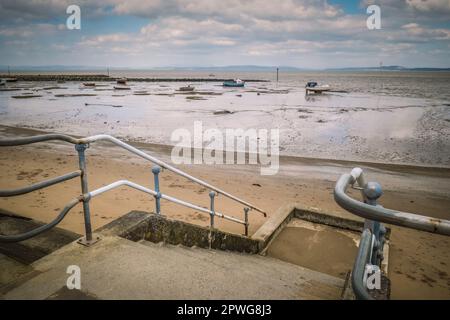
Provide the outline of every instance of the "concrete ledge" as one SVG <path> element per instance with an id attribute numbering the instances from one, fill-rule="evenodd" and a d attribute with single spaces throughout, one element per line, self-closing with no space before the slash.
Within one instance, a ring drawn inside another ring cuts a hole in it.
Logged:
<path id="1" fill-rule="evenodd" d="M 311 222 L 312 223 L 316 223 L 338 228 L 357 232 L 359 233 L 363 231 L 364 223 L 360 221 L 344 218 L 334 215 L 327 214 L 320 210 L 316 208 L 302 206 L 300 205 L 296 205 L 294 215 L 296 218 Z"/>
<path id="2" fill-rule="evenodd" d="M 336 215 L 331 215 L 327 214 L 316 208 L 309 207 L 305 207 L 300 205 L 295 205 L 295 212 L 294 216 L 299 219 L 305 220 L 314 223 L 322 224 L 343 229 L 357 232 L 361 233 L 363 231 L 364 223 L 363 221 L 354 220 L 340 217 Z M 391 231 L 392 230 L 385 225 L 386 229 L 386 233 L 385 238 L 389 241 Z"/>
<path id="3" fill-rule="evenodd" d="M 259 252 L 266 248 L 269 243 L 281 230 L 292 218 L 295 212 L 296 204 L 288 204 L 279 208 L 276 213 L 267 220 L 251 237 L 254 240 L 258 242 L 259 248 Z"/>
<path id="4" fill-rule="evenodd" d="M 255 233 L 251 238 L 259 243 L 259 251 L 263 253 L 270 243 L 278 234 L 283 228 L 293 217 L 313 223 L 326 225 L 328 226 L 356 232 L 361 233 L 364 226 L 364 222 L 340 217 L 336 215 L 331 215 L 313 207 L 306 207 L 297 203 L 292 203 L 280 207 L 275 214 L 268 219 Z M 387 228 L 386 238 L 388 241 L 391 232 L 390 228 Z"/>
<path id="5" fill-rule="evenodd" d="M 183 245 L 189 247 L 197 247 L 251 253 L 259 253 L 259 242 L 246 237 L 188 223 L 171 219 L 151 213 L 132 211 L 107 225 L 97 231 L 100 234 L 109 236 L 116 235 L 132 241 L 146 240 L 156 243 L 162 242 L 175 245 Z"/>
<path id="6" fill-rule="evenodd" d="M 118 218 L 98 229 L 94 232 L 102 236 L 117 236 L 126 237 L 124 236 L 128 231 L 132 231 L 138 228 L 141 224 L 145 224 L 149 218 L 150 213 L 137 211 L 132 211 L 125 215 Z M 140 240 L 143 238 L 138 238 L 134 239 L 129 240 L 136 241 Z"/>

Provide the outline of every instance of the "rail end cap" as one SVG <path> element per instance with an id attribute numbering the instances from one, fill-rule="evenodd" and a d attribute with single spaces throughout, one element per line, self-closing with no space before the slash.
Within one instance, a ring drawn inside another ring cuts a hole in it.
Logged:
<path id="1" fill-rule="evenodd" d="M 363 191 L 365 196 L 370 200 L 376 200 L 381 197 L 381 196 L 383 193 L 382 188 L 380 184 L 376 182 L 368 182 L 364 188 Z"/>
<path id="2" fill-rule="evenodd" d="M 161 171 L 161 167 L 157 165 L 156 165 L 152 167 L 152 173 L 155 174 L 159 174 Z"/>
<path id="3" fill-rule="evenodd" d="M 360 168 L 358 167 L 354 167 L 356 168 L 353 168 L 350 174 L 352 176 L 354 181 L 356 181 L 360 176 L 363 172 L 364 171 Z"/>

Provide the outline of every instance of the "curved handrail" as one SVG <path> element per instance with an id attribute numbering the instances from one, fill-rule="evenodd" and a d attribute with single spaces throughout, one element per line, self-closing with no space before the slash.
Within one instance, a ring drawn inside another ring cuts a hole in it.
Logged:
<path id="1" fill-rule="evenodd" d="M 261 213 L 266 217 L 268 215 L 263 210 L 245 201 L 204 181 L 194 177 L 177 168 L 166 163 L 116 138 L 109 135 L 97 135 L 79 139 L 74 138 L 70 136 L 61 134 L 45 134 L 31 137 L 8 139 L 0 140 L 0 146 L 12 146 L 23 145 L 46 141 L 57 140 L 68 142 L 74 144 L 87 144 L 101 140 L 108 141 L 124 149 L 173 172 L 214 191 L 218 194 L 221 194 L 229 198 Z"/>
<path id="2" fill-rule="evenodd" d="M 44 232 L 54 227 L 60 223 L 71 209 L 77 205 L 78 203 L 82 201 L 82 197 L 79 198 L 75 198 L 68 203 L 54 220 L 49 223 L 18 235 L 0 235 L 0 242 L 17 242 L 21 241 L 26 240 Z"/>
<path id="3" fill-rule="evenodd" d="M 354 176 L 350 174 L 343 174 L 336 184 L 334 191 L 334 199 L 341 207 L 354 214 L 366 219 L 377 221 L 410 228 L 429 232 L 439 234 L 450 236 L 450 221 L 411 213 L 388 209 L 378 206 L 373 206 L 356 200 L 347 195 L 346 191 L 349 186 L 354 184 L 356 180 Z"/>
<path id="4" fill-rule="evenodd" d="M 25 194 L 44 188 L 54 185 L 58 183 L 62 182 L 81 176 L 82 172 L 79 170 L 57 177 L 49 179 L 36 183 L 32 185 L 20 188 L 5 190 L 0 190 L 0 197 L 9 197 L 21 195 Z"/>
<path id="5" fill-rule="evenodd" d="M 369 229 L 364 229 L 361 236 L 358 253 L 354 265 L 352 272 L 351 278 L 352 284 L 352 288 L 355 294 L 357 299 L 366 300 L 373 300 L 373 298 L 368 292 L 363 280 L 366 265 L 370 259 L 372 248 L 372 244 L 373 238 L 372 234 Z"/>
<path id="6" fill-rule="evenodd" d="M 92 191 L 87 194 L 74 199 L 68 203 L 65 207 L 55 219 L 49 223 L 21 234 L 13 235 L 0 235 L 0 242 L 19 242 L 30 238 L 42 233 L 54 227 L 60 223 L 67 214 L 78 202 L 82 202 L 85 198 L 92 198 L 111 190 L 121 186 L 127 186 L 154 196 L 158 194 L 156 191 L 152 190 L 130 181 L 126 180 L 120 180 Z M 212 211 L 178 199 L 164 194 L 159 193 L 161 198 L 190 208 L 196 210 L 245 225 L 246 222 L 230 216 L 221 213 L 216 211 Z"/>

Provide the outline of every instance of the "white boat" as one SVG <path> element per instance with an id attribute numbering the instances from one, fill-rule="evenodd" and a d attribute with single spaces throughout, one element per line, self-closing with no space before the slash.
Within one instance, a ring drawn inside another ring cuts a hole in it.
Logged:
<path id="1" fill-rule="evenodd" d="M 329 85 L 320 85 L 316 82 L 310 81 L 312 82 L 308 82 L 305 87 L 306 93 L 312 92 L 313 93 L 320 93 L 324 92 L 329 91 L 332 89 Z"/>

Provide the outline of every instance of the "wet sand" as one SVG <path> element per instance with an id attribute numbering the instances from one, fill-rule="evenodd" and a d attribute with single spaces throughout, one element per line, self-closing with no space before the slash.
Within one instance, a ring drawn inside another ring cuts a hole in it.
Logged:
<path id="1" fill-rule="evenodd" d="M 270 245 L 267 251 L 268 255 L 282 260 L 344 279 L 351 270 L 358 251 L 359 234 L 354 232 L 342 230 L 324 225 L 315 224 L 302 220 L 293 218 L 274 240 Z"/>
<path id="2" fill-rule="evenodd" d="M 332 195 L 334 185 L 339 176 L 357 165 L 365 169 L 368 179 L 380 182 L 385 192 L 380 202 L 385 207 L 428 215 L 438 218 L 450 219 L 450 170 L 446 169 L 362 163 L 287 157 L 282 157 L 280 172 L 274 176 L 260 176 L 258 166 L 243 165 L 201 166 L 179 166 L 184 170 L 265 209 L 270 217 L 280 206 L 290 202 L 297 202 L 306 206 L 317 207 L 339 216 L 358 219 L 337 206 Z M 412 298 L 427 298 L 450 299 L 450 262 L 449 249 L 450 241 L 447 237 L 392 227 L 389 274 L 392 282 L 392 299 Z M 77 155 L 72 145 L 51 142 L 12 148 L 0 148 L 0 188 L 5 189 L 20 187 L 78 169 Z M 100 143 L 91 145 L 87 152 L 89 186 L 91 190 L 120 179 L 127 179 L 153 188 L 152 165 L 107 144 Z M 0 199 L 0 209 L 47 222 L 53 219 L 65 204 L 80 193 L 80 183 L 78 179 L 74 180 L 23 196 Z M 125 187 L 110 192 L 92 200 L 92 225 L 97 228 L 132 210 L 154 211 L 154 201 L 151 197 Z M 208 190 L 164 170 L 161 176 L 161 191 L 170 195 L 205 207 L 209 205 Z M 170 217 L 202 225 L 209 225 L 209 219 L 207 215 L 163 201 L 162 212 Z M 59 226 L 83 234 L 82 207 L 78 205 Z M 243 217 L 242 207 L 229 200 L 219 196 L 216 202 L 216 209 L 239 218 Z M 164 160 L 169 161 L 170 148 L 159 145 L 136 143 L 135 145 Z M 34 130 L 1 127 L 1 137 L 37 134 Z M 217 218 L 216 227 L 235 233 L 243 233 L 243 227 Z M 250 233 L 254 233 L 265 220 L 259 213 L 250 212 Z M 352 191 L 356 198 L 359 194 Z"/>

